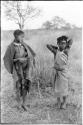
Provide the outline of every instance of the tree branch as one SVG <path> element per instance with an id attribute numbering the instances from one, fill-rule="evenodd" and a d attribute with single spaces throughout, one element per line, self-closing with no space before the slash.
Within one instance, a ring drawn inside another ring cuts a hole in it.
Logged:
<path id="1" fill-rule="evenodd" d="M 7 18 L 10 20 L 16 21 L 14 22 L 19 25 L 19 24 L 23 27 L 25 22 L 28 18 L 32 18 L 38 16 L 40 14 L 40 10 L 38 10 L 38 9 L 33 7 L 28 4 L 27 3 L 27 7 L 23 9 L 22 6 L 21 1 L 6 1 L 5 0 L 4 5 L 6 9 L 5 13 Z"/>

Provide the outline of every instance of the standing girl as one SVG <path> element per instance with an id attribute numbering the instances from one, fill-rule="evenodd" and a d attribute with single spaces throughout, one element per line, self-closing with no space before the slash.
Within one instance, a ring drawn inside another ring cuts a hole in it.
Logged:
<path id="1" fill-rule="evenodd" d="M 30 73 L 31 61 L 31 59 L 33 63 L 35 66 L 35 58 L 36 54 L 35 53 L 30 46 L 29 46 L 23 41 L 24 39 L 24 32 L 18 29 L 14 31 L 14 40 L 8 47 L 6 51 L 3 60 L 4 58 L 4 64 L 7 70 L 11 75 L 12 73 L 12 76 L 15 82 L 15 86 L 17 99 L 18 103 L 18 108 L 21 107 L 26 111 L 27 111 L 26 104 L 25 105 L 27 93 L 28 92 L 29 94 L 30 82 L 31 84 L 30 80 L 31 82 Z M 22 104 L 20 104 L 21 100 L 22 97 Z"/>
<path id="2" fill-rule="evenodd" d="M 68 64 L 67 66 L 68 62 L 68 56 L 69 50 L 72 44 L 72 40 L 68 40 L 68 37 L 66 36 L 62 36 L 58 38 L 57 39 L 57 43 L 58 47 L 52 47 L 52 45 L 47 45 L 48 49 L 50 49 L 54 54 L 54 68 L 56 71 L 55 78 L 54 82 L 55 80 L 55 92 L 57 95 L 57 100 L 58 108 L 66 108 L 66 100 L 68 93 Z"/>

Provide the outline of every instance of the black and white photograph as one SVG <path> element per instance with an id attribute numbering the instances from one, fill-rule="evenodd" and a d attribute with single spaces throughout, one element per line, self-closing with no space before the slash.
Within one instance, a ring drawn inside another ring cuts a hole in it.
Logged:
<path id="1" fill-rule="evenodd" d="M 1 68 L 0 66 L 1 72 L 1 83 L 0 87 L 1 91 L 0 90 L 1 106 L 1 124 L 15 125 L 16 124 L 22 125 L 31 124 L 61 124 L 82 125 L 82 14 L 83 2 L 81 1 L 22 1 L 1 1 Z"/>

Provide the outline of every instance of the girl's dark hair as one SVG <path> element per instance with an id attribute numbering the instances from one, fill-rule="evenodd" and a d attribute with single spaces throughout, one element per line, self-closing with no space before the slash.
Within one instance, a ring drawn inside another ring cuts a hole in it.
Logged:
<path id="1" fill-rule="evenodd" d="M 24 32 L 18 29 L 16 30 L 15 30 L 13 34 L 15 38 L 18 36 L 22 34 L 24 34 Z"/>
<path id="2" fill-rule="evenodd" d="M 68 37 L 66 36 L 60 36 L 62 37 L 58 37 L 57 40 L 57 44 L 58 44 L 64 40 L 67 42 Z"/>

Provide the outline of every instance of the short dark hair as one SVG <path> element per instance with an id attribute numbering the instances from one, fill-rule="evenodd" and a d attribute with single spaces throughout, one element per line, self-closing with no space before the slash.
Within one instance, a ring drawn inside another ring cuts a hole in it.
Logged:
<path id="1" fill-rule="evenodd" d="M 17 29 L 18 30 L 15 30 L 13 34 L 15 38 L 20 35 L 25 33 L 21 30 Z"/>
<path id="2" fill-rule="evenodd" d="M 67 42 L 68 37 L 66 36 L 61 36 L 57 38 L 57 44 L 58 44 L 64 40 Z"/>

